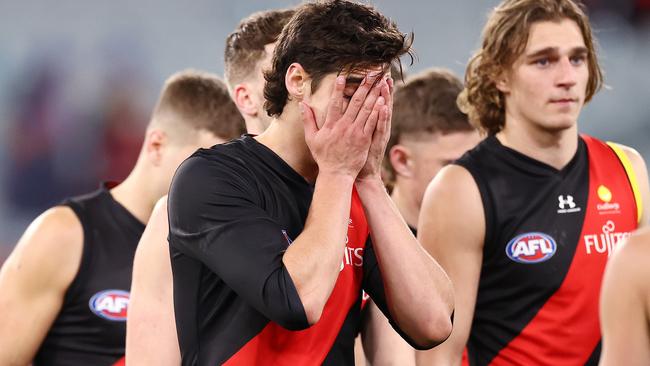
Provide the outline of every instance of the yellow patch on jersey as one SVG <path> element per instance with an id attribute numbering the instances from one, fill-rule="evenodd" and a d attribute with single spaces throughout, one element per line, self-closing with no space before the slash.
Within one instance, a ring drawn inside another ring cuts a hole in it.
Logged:
<path id="1" fill-rule="evenodd" d="M 597 190 L 598 197 L 599 197 L 601 201 L 608 203 L 610 202 L 612 198 L 612 194 L 610 190 L 605 186 L 604 185 L 600 185 Z"/>
<path id="2" fill-rule="evenodd" d="M 627 155 L 619 145 L 615 143 L 611 142 L 606 142 L 610 147 L 615 152 L 622 164 L 628 176 L 635 200 L 637 208 L 637 222 L 641 222 L 643 210 L 643 207 L 640 189 L 639 186 L 634 169 Z"/>

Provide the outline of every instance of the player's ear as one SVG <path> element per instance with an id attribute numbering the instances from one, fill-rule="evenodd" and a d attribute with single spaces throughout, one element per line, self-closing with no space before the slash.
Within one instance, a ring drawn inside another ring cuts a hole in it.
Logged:
<path id="1" fill-rule="evenodd" d="M 163 131 L 158 129 L 153 128 L 146 131 L 144 146 L 144 151 L 148 160 L 155 166 L 160 166 L 162 162 L 163 155 L 163 151 L 168 142 L 167 134 Z"/>
<path id="2" fill-rule="evenodd" d="M 292 63 L 287 70 L 285 77 L 285 83 L 290 99 L 295 100 L 302 100 L 306 93 L 310 84 L 309 76 L 302 66 L 298 63 Z"/>
<path id="3" fill-rule="evenodd" d="M 413 170 L 412 157 L 411 151 L 406 147 L 399 144 L 397 144 L 390 148 L 389 155 L 390 163 L 393 168 L 396 177 L 399 176 L 411 178 L 414 174 Z"/>
<path id="4" fill-rule="evenodd" d="M 253 97 L 252 98 L 251 87 L 248 83 L 244 82 L 236 85 L 233 90 L 233 99 L 236 105 L 239 110 L 243 115 L 247 115 L 252 117 L 256 117 L 258 112 L 258 108 L 257 103 Z"/>
<path id="5" fill-rule="evenodd" d="M 509 93 L 510 91 L 510 79 L 508 74 L 504 72 L 497 77 L 496 76 L 495 82 L 496 88 L 501 92 L 505 94 Z"/>

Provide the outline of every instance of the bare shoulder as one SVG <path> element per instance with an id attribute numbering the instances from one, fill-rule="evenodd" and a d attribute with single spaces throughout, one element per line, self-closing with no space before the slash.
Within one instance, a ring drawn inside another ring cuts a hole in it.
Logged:
<path id="1" fill-rule="evenodd" d="M 163 196 L 156 204 L 138 245 L 135 256 L 133 274 L 133 287 L 139 287 L 142 281 L 152 281 L 159 277 L 161 272 L 170 266 L 169 253 L 167 242 L 167 238 L 169 230 L 168 225 L 167 202 L 167 196 Z"/>
<path id="2" fill-rule="evenodd" d="M 44 259 L 51 258 L 65 261 L 66 259 L 71 260 L 74 255 L 69 255 L 78 252 L 80 255 L 83 248 L 83 231 L 81 223 L 72 209 L 66 206 L 58 206 L 49 209 L 36 218 L 29 226 L 18 243 L 15 250 L 22 254 L 28 254 L 38 256 L 42 255 Z"/>
<path id="3" fill-rule="evenodd" d="M 135 305 L 141 301 L 146 301 L 150 299 L 150 295 L 160 296 L 161 292 L 168 289 L 171 291 L 171 266 L 167 242 L 168 228 L 166 205 L 166 196 L 159 200 L 154 209 L 136 250 L 134 261 L 131 294 L 132 305 Z"/>
<path id="4" fill-rule="evenodd" d="M 46 211 L 34 220 L 27 229 L 0 271 L 0 332 L 0 364 L 29 364 L 54 320 L 61 309 L 66 291 L 78 272 L 79 264 L 83 249 L 83 232 L 81 224 L 70 207 L 55 207 Z"/>
<path id="5" fill-rule="evenodd" d="M 482 244 L 485 231 L 485 219 L 482 201 L 478 187 L 470 172 L 466 169 L 457 165 L 449 165 L 442 170 L 432 181 L 427 188 L 423 201 L 418 227 L 418 233 L 422 232 L 423 245 L 428 242 L 446 241 L 448 236 L 462 237 L 463 242 L 474 244 Z"/>
<path id="6" fill-rule="evenodd" d="M 643 157 L 638 151 L 631 147 L 624 145 L 616 143 L 616 144 L 625 154 L 628 158 L 637 176 L 637 178 L 641 180 L 639 183 L 647 183 L 647 169 L 646 164 Z"/>
<path id="7" fill-rule="evenodd" d="M 154 208 L 154 213 L 163 214 L 163 212 L 166 218 L 167 212 L 167 205 L 168 197 L 169 196 L 165 195 L 158 200 Z"/>
<path id="8" fill-rule="evenodd" d="M 153 245 L 160 246 L 162 242 L 166 242 L 169 229 L 168 226 L 167 200 L 167 196 L 164 196 L 158 200 L 153 210 L 144 232 L 139 243 L 138 248 L 142 247 L 148 247 Z"/>
<path id="9" fill-rule="evenodd" d="M 38 286 L 40 284 L 50 286 L 54 288 L 67 288 L 74 278 L 78 270 L 83 250 L 83 227 L 73 210 L 65 206 L 57 206 L 44 212 L 31 223 L 19 241 L 3 267 L 3 271 L 5 275 L 17 276 L 16 280 L 24 279 L 28 283 Z M 41 281 L 33 281 L 38 278 Z"/>
<path id="10" fill-rule="evenodd" d="M 152 225 L 152 224 L 158 227 L 162 225 L 168 225 L 167 200 L 168 196 L 165 195 L 157 201 L 155 205 L 148 223 L 147 226 Z"/>
<path id="11" fill-rule="evenodd" d="M 442 183 L 448 183 L 451 187 L 461 185 L 457 188 L 463 189 L 471 186 L 475 186 L 476 184 L 470 172 L 465 168 L 459 165 L 454 164 L 450 164 L 442 169 L 435 179 Z"/>
<path id="12" fill-rule="evenodd" d="M 463 201 L 465 204 L 477 200 L 480 205 L 480 195 L 478 188 L 474 179 L 468 170 L 460 166 L 451 164 L 442 169 L 430 183 L 427 188 L 423 201 L 423 205 L 428 205 L 437 204 L 441 202 L 454 202 Z"/>
<path id="13" fill-rule="evenodd" d="M 83 229 L 78 217 L 70 207 L 64 206 L 57 206 L 47 210 L 34 220 L 28 231 L 34 226 L 35 230 L 34 233 L 50 237 L 54 240 L 61 241 L 65 243 L 73 243 L 67 245 L 72 246 L 81 244 L 83 237 Z M 68 246 L 64 249 L 70 249 Z"/>
<path id="14" fill-rule="evenodd" d="M 625 153 L 631 161 L 633 164 L 639 162 L 643 163 L 645 161 L 644 160 L 640 153 L 635 149 L 626 145 L 625 145 L 617 143 L 615 144 L 620 147 Z"/>

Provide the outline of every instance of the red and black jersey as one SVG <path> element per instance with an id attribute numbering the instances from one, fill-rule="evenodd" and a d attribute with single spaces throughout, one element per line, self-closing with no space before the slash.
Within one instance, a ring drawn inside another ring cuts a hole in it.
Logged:
<path id="1" fill-rule="evenodd" d="M 474 317 L 467 346 L 469 365 L 570 365 L 597 364 L 600 351 L 600 335 L 598 313 L 599 292 L 606 261 L 618 243 L 637 227 L 639 215 L 631 182 L 621 160 L 613 148 L 602 142 L 587 136 L 580 137 L 577 152 L 567 166 L 559 170 L 502 145 L 495 136 L 491 136 L 456 162 L 472 173 L 481 194 L 486 220 L 486 233 Z"/>
<path id="2" fill-rule="evenodd" d="M 350 365 L 354 363 L 353 347 L 360 316 L 361 288 L 366 289 L 382 310 L 386 310 L 384 291 L 377 261 L 369 239 L 369 230 L 359 196 L 353 191 L 346 243 L 342 243 L 340 274 L 319 322 L 309 328 L 303 307 L 291 278 L 282 261 L 283 253 L 303 229 L 313 194 L 313 187 L 272 151 L 248 135 L 231 142 L 198 151 L 181 165 L 174 178 L 169 195 L 170 249 L 174 282 L 174 300 L 177 329 L 183 365 L 314 365 L 318 364 Z"/>
<path id="3" fill-rule="evenodd" d="M 52 325 L 34 359 L 34 366 L 62 366 L 111 365 L 123 356 L 125 351 L 126 321 L 133 262 L 136 248 L 145 226 L 124 207 L 114 200 L 107 186 L 103 185 L 99 190 L 90 194 L 70 199 L 63 203 L 72 209 L 77 216 L 83 228 L 83 251 L 78 273 L 66 292 L 61 310 Z"/>

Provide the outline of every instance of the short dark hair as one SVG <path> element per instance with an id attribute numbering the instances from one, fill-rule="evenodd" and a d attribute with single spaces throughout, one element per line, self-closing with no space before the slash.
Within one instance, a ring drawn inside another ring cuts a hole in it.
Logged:
<path id="1" fill-rule="evenodd" d="M 243 118 L 229 95 L 226 85 L 217 75 L 194 70 L 184 70 L 173 75 L 167 79 L 153 113 L 153 120 L 159 120 L 163 123 L 173 123 L 176 130 L 189 132 L 193 131 L 206 130 L 223 139 L 233 139 L 246 132 Z"/>
<path id="2" fill-rule="evenodd" d="M 456 103 L 457 98 L 463 87 L 463 83 L 449 70 L 432 68 L 424 71 L 407 79 L 403 85 L 396 87 L 393 99 L 393 110 L 391 130 L 391 135 L 386 150 L 386 156 L 384 160 L 384 167 L 388 176 L 388 181 L 392 181 L 394 177 L 394 171 L 390 161 L 387 157 L 391 148 L 400 142 L 405 135 L 418 136 L 428 133 L 438 133 L 445 134 L 455 132 L 468 132 L 475 129 L 469 122 L 467 116 L 461 112 Z"/>
<path id="3" fill-rule="evenodd" d="M 465 75 L 465 88 L 458 100 L 460 108 L 469 115 L 470 121 L 480 129 L 490 134 L 496 134 L 505 126 L 505 97 L 496 87 L 496 81 L 501 74 L 512 66 L 516 60 L 525 50 L 532 24 L 541 21 L 556 21 L 567 19 L 574 21 L 580 29 L 588 51 L 587 60 L 589 78 L 586 88 L 585 102 L 589 102 L 593 96 L 603 85 L 603 74 L 597 59 L 595 43 L 590 24 L 581 2 L 572 0 L 504 0 L 491 13 L 483 31 L 481 48 L 473 55 L 468 64 Z"/>
<path id="4" fill-rule="evenodd" d="M 312 92 L 318 88 L 319 83 L 326 74 L 334 72 L 352 71 L 379 65 L 387 67 L 394 62 L 399 62 L 399 57 L 406 54 L 412 55 L 411 47 L 413 40 L 413 34 L 408 35 L 400 32 L 395 24 L 369 5 L 360 4 L 345 0 L 330 0 L 304 4 L 297 8 L 296 13 L 282 31 L 274 53 L 272 69 L 265 73 L 266 84 L 264 89 L 265 103 L 264 107 L 270 116 L 281 115 L 288 99 L 288 93 L 285 83 L 285 75 L 292 62 L 300 63 L 312 80 Z"/>
<path id="5" fill-rule="evenodd" d="M 293 9 L 280 9 L 257 12 L 252 14 L 240 22 L 237 27 L 227 38 L 224 52 L 225 70 L 225 77 L 226 81 L 231 88 L 236 84 L 244 80 L 251 75 L 255 75 L 257 63 L 265 57 L 265 46 L 277 40 L 283 28 L 295 12 Z"/>

